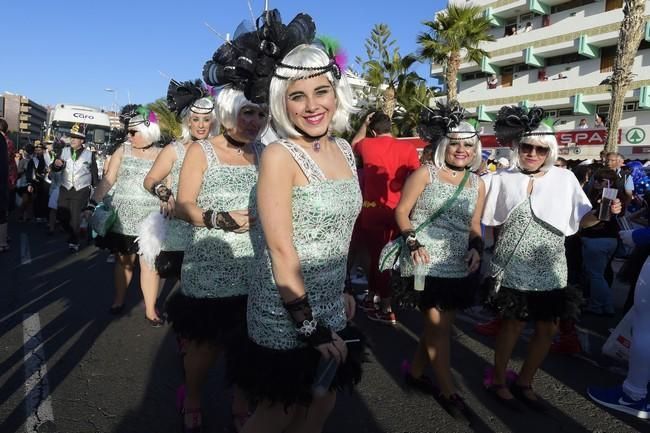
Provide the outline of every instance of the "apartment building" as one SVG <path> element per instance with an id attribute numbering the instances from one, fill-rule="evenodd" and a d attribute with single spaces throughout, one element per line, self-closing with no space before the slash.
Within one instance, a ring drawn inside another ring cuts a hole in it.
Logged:
<path id="1" fill-rule="evenodd" d="M 14 94 L 5 92 L 0 99 L 2 106 L 2 115 L 8 123 L 9 131 L 17 133 L 17 145 L 21 146 L 27 143 L 31 143 L 42 138 L 43 130 L 47 117 L 47 109 L 34 101 L 24 96 Z"/>
<path id="2" fill-rule="evenodd" d="M 587 126 L 593 129 L 595 114 L 607 115 L 611 98 L 609 86 L 603 83 L 612 74 L 622 16 L 623 0 L 473 0 L 474 4 L 481 6 L 492 24 L 491 33 L 496 40 L 480 46 L 491 55 L 478 64 L 469 61 L 462 64 L 459 73 L 458 100 L 485 125 L 486 134 L 491 132 L 491 122 L 502 105 L 541 106 L 555 119 L 557 130 L 578 130 L 581 119 L 586 119 Z M 623 118 L 621 124 L 623 139 L 620 144 L 650 144 L 650 23 L 646 20 L 643 39 L 639 47 L 632 71 L 635 75 L 626 99 Z M 442 78 L 443 66 L 432 64 L 430 76 Z M 632 136 L 631 142 L 625 142 L 625 134 Z M 641 130 L 627 134 L 632 127 Z M 646 12 L 650 14 L 649 1 L 646 5 Z"/>

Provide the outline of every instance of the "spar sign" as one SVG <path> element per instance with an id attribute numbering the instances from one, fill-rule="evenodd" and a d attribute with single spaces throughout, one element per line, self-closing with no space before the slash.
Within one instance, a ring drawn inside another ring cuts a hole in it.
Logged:
<path id="1" fill-rule="evenodd" d="M 607 139 L 607 134 L 605 129 L 582 129 L 578 130 L 562 131 L 556 134 L 559 146 L 576 145 L 597 145 L 604 146 Z"/>
<path id="2" fill-rule="evenodd" d="M 650 127 L 631 127 L 627 128 L 624 128 L 622 136 L 624 141 L 620 144 L 629 145 L 635 145 L 650 144 L 647 139 L 650 131 Z"/>
<path id="3" fill-rule="evenodd" d="M 569 130 L 557 132 L 556 137 L 560 146 L 590 145 L 603 147 L 605 145 L 607 135 L 605 129 L 581 129 L 577 130 Z M 480 136 L 482 147 L 487 148 L 495 148 L 501 146 L 497 143 L 495 135 L 482 135 Z M 619 129 L 619 144 L 621 131 Z"/>

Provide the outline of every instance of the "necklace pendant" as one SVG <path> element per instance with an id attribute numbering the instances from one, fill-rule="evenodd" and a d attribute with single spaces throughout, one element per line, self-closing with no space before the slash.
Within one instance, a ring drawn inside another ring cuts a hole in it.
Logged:
<path id="1" fill-rule="evenodd" d="M 312 147 L 314 151 L 319 152 L 321 148 L 320 143 L 321 142 L 317 141 L 313 143 Z"/>

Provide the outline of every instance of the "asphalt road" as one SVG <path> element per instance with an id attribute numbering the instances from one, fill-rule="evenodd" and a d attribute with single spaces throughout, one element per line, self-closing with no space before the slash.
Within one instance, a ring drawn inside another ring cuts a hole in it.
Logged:
<path id="1" fill-rule="evenodd" d="M 20 432 L 75 433 L 113 432 L 118 433 L 171 433 L 180 431 L 180 418 L 175 409 L 175 393 L 182 380 L 181 361 L 176 352 L 175 339 L 169 327 L 155 329 L 146 324 L 138 285 L 131 285 L 125 316 L 115 318 L 106 313 L 112 300 L 112 265 L 106 262 L 106 253 L 90 246 L 75 254 L 69 254 L 62 233 L 48 238 L 43 226 L 32 223 L 11 226 L 12 250 L 0 256 L 0 433 Z M 414 433 L 439 432 L 650 432 L 650 423 L 625 415 L 605 410 L 590 401 L 584 392 L 589 384 L 614 385 L 623 381 L 622 368 L 599 354 L 607 329 L 615 326 L 617 319 L 591 318 L 581 323 L 581 336 L 588 352 L 578 356 L 550 355 L 536 379 L 535 390 L 553 406 L 548 413 L 514 413 L 491 400 L 482 387 L 483 371 L 491 360 L 493 339 L 475 334 L 471 328 L 481 312 L 474 310 L 460 315 L 452 342 L 452 362 L 454 377 L 467 402 L 477 414 L 472 427 L 467 428 L 452 420 L 431 397 L 408 391 L 401 378 L 400 364 L 415 351 L 422 320 L 417 311 L 398 311 L 399 326 L 391 327 L 369 322 L 359 310 L 355 321 L 370 336 L 372 347 L 362 382 L 352 394 L 340 394 L 334 411 L 327 423 L 325 432 Z M 205 432 L 228 432 L 230 398 L 223 384 L 223 366 L 220 361 L 212 371 L 204 395 Z M 513 365 L 519 367 L 525 348 L 523 342 L 518 346 Z M 159 302 L 160 307 L 173 288 L 167 284 Z M 626 288 L 617 285 L 617 299 L 624 298 Z"/>

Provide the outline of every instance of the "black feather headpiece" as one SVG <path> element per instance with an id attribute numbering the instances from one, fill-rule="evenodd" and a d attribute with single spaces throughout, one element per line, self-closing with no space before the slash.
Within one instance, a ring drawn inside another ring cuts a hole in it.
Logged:
<path id="1" fill-rule="evenodd" d="M 180 83 L 174 80 L 170 81 L 167 93 L 167 104 L 170 110 L 180 116 L 184 109 L 189 107 L 191 111 L 200 114 L 206 114 L 211 112 L 214 108 L 214 104 L 209 107 L 198 107 L 194 105 L 196 101 L 210 95 L 209 91 L 204 86 L 200 79 L 192 81 L 187 81 Z"/>
<path id="2" fill-rule="evenodd" d="M 514 142 L 519 141 L 523 136 L 554 134 L 551 132 L 534 132 L 544 120 L 545 116 L 544 110 L 540 107 L 533 107 L 528 110 L 526 108 L 518 106 L 504 106 L 498 111 L 494 125 L 495 134 L 498 142 L 503 146 L 509 146 Z"/>
<path id="3" fill-rule="evenodd" d="M 425 107 L 421 112 L 417 129 L 420 137 L 435 147 L 443 137 L 452 138 L 451 134 L 452 130 L 458 127 L 465 117 L 466 112 L 457 101 L 452 101 L 448 104 L 437 101 L 435 109 Z M 461 137 L 464 139 L 471 138 L 477 135 L 476 131 L 474 134 L 470 134 L 466 137 Z"/>
<path id="4" fill-rule="evenodd" d="M 299 14 L 287 25 L 283 24 L 278 9 L 266 11 L 256 22 L 256 30 L 244 33 L 221 46 L 203 68 L 204 81 L 210 85 L 217 86 L 230 85 L 239 90 L 243 91 L 247 99 L 258 104 L 267 103 L 269 87 L 277 65 L 292 49 L 299 45 L 312 43 L 315 37 L 315 24 L 310 16 L 305 14 Z"/>

